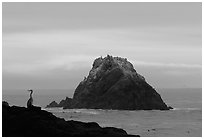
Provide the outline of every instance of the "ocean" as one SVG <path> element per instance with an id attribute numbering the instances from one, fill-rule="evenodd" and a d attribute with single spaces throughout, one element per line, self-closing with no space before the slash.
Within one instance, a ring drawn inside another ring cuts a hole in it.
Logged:
<path id="1" fill-rule="evenodd" d="M 202 135 L 202 89 L 195 88 L 193 89 L 185 88 L 187 89 L 156 89 L 166 104 L 173 107 L 173 110 L 165 111 L 154 110 L 148 111 L 138 110 L 140 111 L 114 110 L 106 110 L 84 109 L 68 109 L 64 110 L 61 108 L 45 108 L 45 106 L 54 100 L 58 102 L 63 99 L 67 96 L 72 97 L 74 90 L 70 90 L 54 89 L 51 90 L 41 89 L 34 90 L 33 98 L 34 100 L 34 105 L 37 105 L 59 117 L 63 118 L 66 120 L 74 120 L 88 122 L 97 122 L 102 127 L 109 126 L 121 128 L 125 130 L 130 134 L 137 134 L 141 136 L 160 137 L 201 137 Z M 10 105 L 25 106 L 27 101 L 29 97 L 29 93 L 25 90 L 2 90 L 2 100 L 8 101 Z"/>

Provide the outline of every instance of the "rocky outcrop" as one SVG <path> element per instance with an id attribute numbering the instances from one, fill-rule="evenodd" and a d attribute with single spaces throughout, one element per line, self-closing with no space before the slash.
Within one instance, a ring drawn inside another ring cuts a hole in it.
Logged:
<path id="1" fill-rule="evenodd" d="M 97 123 L 93 122 L 86 123 L 78 121 L 66 121 L 62 118 L 58 118 L 51 113 L 40 109 L 40 107 L 37 107 L 33 106 L 33 107 L 29 109 L 24 107 L 20 107 L 14 106 L 10 107 L 9 105 L 2 105 L 2 136 L 5 137 L 55 137 L 76 136 L 80 137 L 87 136 L 101 137 L 110 136 L 117 136 L 115 137 L 124 136 L 135 136 L 133 135 L 129 135 L 122 129 L 111 127 L 103 127 L 105 128 L 100 127 Z M 134 135 L 137 136 L 139 135 Z"/>
<path id="2" fill-rule="evenodd" d="M 59 104 L 55 101 L 52 101 L 48 106 L 47 104 L 46 108 L 58 107 L 62 107 L 66 106 L 71 105 L 72 99 L 68 97 L 66 97 L 65 100 L 61 100 Z"/>
<path id="3" fill-rule="evenodd" d="M 107 109 L 130 110 L 169 110 L 169 108 L 163 101 L 160 95 L 156 91 L 156 90 L 147 83 L 144 77 L 137 73 L 133 66 L 126 58 L 114 57 L 107 55 L 108 56 L 103 58 L 101 57 L 97 58 L 93 63 L 92 69 L 90 71 L 88 76 L 83 79 L 77 87 L 74 93 L 73 100 L 69 104 L 62 106 L 65 108 L 80 108 L 101 109 Z"/>
<path id="4" fill-rule="evenodd" d="M 9 106 L 8 102 L 4 101 L 2 101 L 2 106 L 7 106 L 5 107 Z"/>
<path id="5" fill-rule="evenodd" d="M 56 101 L 52 101 L 49 105 L 46 106 L 46 108 L 57 107 L 59 107 L 59 105 Z"/>

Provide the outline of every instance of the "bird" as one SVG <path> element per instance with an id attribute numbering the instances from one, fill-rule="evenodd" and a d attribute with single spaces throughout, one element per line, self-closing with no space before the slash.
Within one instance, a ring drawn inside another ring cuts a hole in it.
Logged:
<path id="1" fill-rule="evenodd" d="M 27 102 L 27 108 L 31 108 L 33 105 L 33 100 L 32 96 L 33 90 L 32 89 L 28 90 L 26 90 L 30 92 L 30 97 L 28 101 Z"/>

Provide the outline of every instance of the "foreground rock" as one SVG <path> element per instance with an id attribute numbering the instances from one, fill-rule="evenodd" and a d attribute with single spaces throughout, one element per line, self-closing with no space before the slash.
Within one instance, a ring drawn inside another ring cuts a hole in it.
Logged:
<path id="1" fill-rule="evenodd" d="M 146 82 L 144 77 L 137 73 L 132 64 L 124 58 L 116 57 L 109 56 L 102 58 L 103 57 L 98 58 L 94 61 L 93 66 L 89 73 L 88 77 L 84 78 L 77 87 L 74 93 L 73 99 L 68 103 L 64 103 L 63 108 L 78 108 L 99 109 L 107 109 L 130 110 L 169 110 L 170 108 L 163 101 L 161 97 L 154 88 L 153 88 Z"/>
<path id="2" fill-rule="evenodd" d="M 120 129 L 112 127 L 107 127 L 103 128 L 98 125 L 97 123 L 93 122 L 87 123 L 76 121 L 66 121 L 62 118 L 58 118 L 51 113 L 48 112 L 40 109 L 40 107 L 34 107 L 30 109 L 24 108 L 26 107 L 21 107 L 13 106 L 11 107 L 4 102 L 2 106 L 2 133 L 3 137 L 49 137 L 82 136 L 94 136 L 98 137 L 109 136 L 135 136 L 133 135 L 129 135 L 122 129 Z"/>

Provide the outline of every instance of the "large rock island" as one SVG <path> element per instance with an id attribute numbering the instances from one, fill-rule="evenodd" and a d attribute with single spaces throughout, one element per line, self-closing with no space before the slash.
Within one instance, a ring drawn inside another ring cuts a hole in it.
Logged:
<path id="1" fill-rule="evenodd" d="M 156 91 L 153 87 L 152 87 L 146 82 L 144 77 L 137 73 L 133 66 L 126 58 L 114 57 L 108 55 L 103 58 L 101 57 L 97 58 L 93 63 L 92 69 L 90 71 L 88 77 L 85 77 L 83 81 L 80 82 L 76 89 L 74 93 L 73 99 L 67 98 L 67 101 L 63 100 L 63 105 L 60 104 L 64 109 L 69 108 L 77 108 L 100 109 L 106 109 L 129 110 L 169 110 L 170 108 L 163 101 L 160 95 Z M 59 106 L 55 101 L 54 105 Z M 46 106 L 51 108 L 51 105 Z"/>
<path id="2" fill-rule="evenodd" d="M 103 137 L 109 136 L 107 137 L 113 136 L 117 137 L 122 136 L 140 136 L 138 135 L 128 135 L 127 132 L 122 129 L 111 127 L 100 127 L 97 123 L 93 122 L 86 123 L 78 121 L 65 121 L 64 119 L 56 117 L 51 113 L 40 109 L 42 108 L 33 106 L 32 108 L 28 108 L 15 106 L 9 106 L 7 102 L 3 102 L 2 111 L 2 136 L 5 137 L 60 137 L 73 136 L 82 137 L 86 136 Z"/>

